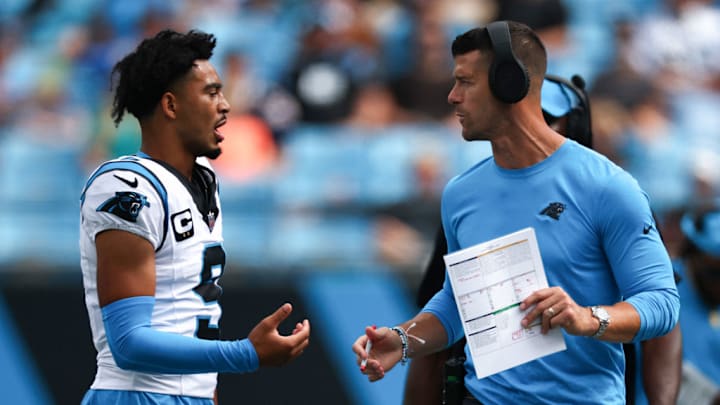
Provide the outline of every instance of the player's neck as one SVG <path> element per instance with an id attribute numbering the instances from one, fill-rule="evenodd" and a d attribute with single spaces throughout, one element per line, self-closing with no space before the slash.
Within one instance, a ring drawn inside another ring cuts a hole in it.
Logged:
<path id="1" fill-rule="evenodd" d="M 140 151 L 148 155 L 153 159 L 162 161 L 173 167 L 189 180 L 192 178 L 192 172 L 195 162 L 195 157 L 188 153 L 182 148 L 178 147 L 178 145 L 171 143 L 154 142 L 143 138 Z"/>

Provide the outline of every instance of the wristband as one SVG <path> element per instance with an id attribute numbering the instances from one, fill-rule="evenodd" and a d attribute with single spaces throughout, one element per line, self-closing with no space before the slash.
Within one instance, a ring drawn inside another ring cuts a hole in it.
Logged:
<path id="1" fill-rule="evenodd" d="M 389 329 L 393 331 L 399 335 L 401 339 L 402 349 L 402 356 L 400 361 L 403 366 L 408 362 L 408 337 L 406 332 L 401 326 L 396 326 Z"/>

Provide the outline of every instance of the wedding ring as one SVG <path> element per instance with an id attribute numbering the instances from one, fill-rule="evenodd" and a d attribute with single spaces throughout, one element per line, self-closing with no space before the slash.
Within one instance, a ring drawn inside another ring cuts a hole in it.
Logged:
<path id="1" fill-rule="evenodd" d="M 555 312 L 553 308 L 551 307 L 547 309 L 547 312 L 550 318 L 554 316 L 555 314 Z"/>

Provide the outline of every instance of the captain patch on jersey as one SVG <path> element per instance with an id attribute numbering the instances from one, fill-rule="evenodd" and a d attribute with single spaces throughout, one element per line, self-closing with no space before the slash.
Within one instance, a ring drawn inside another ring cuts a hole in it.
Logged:
<path id="1" fill-rule="evenodd" d="M 193 236 L 194 232 L 191 210 L 189 208 L 177 213 L 176 213 L 171 216 L 171 220 L 175 236 L 176 241 L 180 242 Z"/>

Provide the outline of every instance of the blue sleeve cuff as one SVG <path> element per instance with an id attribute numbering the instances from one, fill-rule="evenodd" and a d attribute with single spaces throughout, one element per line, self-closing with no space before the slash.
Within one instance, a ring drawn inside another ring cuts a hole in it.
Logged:
<path id="1" fill-rule="evenodd" d="M 452 292 L 446 289 L 450 287 L 445 287 L 437 293 L 436 293 L 420 312 L 430 313 L 437 317 L 443 326 L 446 332 L 448 340 L 447 347 L 451 346 L 458 341 L 464 336 L 464 332 L 456 304 L 452 295 Z"/>
<path id="2" fill-rule="evenodd" d="M 248 371 L 256 371 L 259 367 L 259 359 L 256 351 L 253 344 L 249 339 L 246 338 L 238 341 L 238 347 L 239 359 L 236 361 L 245 362 Z"/>
<path id="3" fill-rule="evenodd" d="M 656 290 L 639 293 L 628 298 L 626 302 L 630 303 L 637 311 L 640 317 L 641 325 L 632 342 L 638 342 L 667 334 L 674 328 L 679 318 L 679 306 L 680 308 L 679 296 L 676 289 L 667 289 L 663 290 Z"/>
<path id="4" fill-rule="evenodd" d="M 218 341 L 206 340 L 154 330 L 151 326 L 151 320 L 155 299 L 149 296 L 139 296 L 118 300 L 102 308 L 103 318 L 107 340 L 115 362 L 121 368 L 140 372 L 174 374 L 185 374 L 219 372 L 234 372 L 238 373 L 255 371 L 259 366 L 259 361 L 254 347 L 248 339 L 233 341 Z"/>

